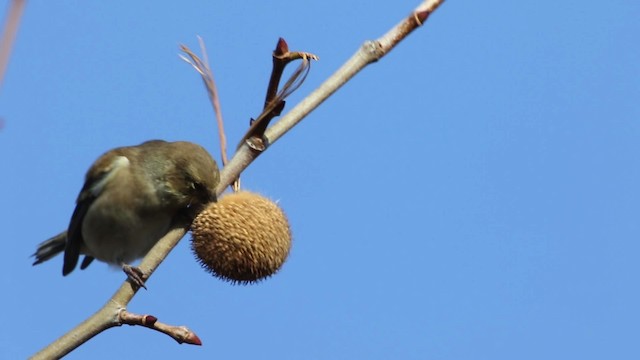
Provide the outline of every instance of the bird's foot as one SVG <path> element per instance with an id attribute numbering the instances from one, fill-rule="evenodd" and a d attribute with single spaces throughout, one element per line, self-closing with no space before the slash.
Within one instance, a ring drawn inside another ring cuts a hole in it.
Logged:
<path id="1" fill-rule="evenodd" d="M 145 289 L 146 291 L 145 281 L 144 277 L 145 275 L 143 271 L 137 267 L 126 264 L 122 264 L 122 269 L 127 276 L 130 281 L 137 286 Z"/>

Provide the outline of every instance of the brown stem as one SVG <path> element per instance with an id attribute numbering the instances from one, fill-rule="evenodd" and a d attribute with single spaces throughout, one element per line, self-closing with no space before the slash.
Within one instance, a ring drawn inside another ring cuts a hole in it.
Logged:
<path id="1" fill-rule="evenodd" d="M 285 105 L 285 99 L 296 90 L 304 81 L 310 69 L 310 60 L 318 60 L 317 56 L 313 54 L 305 52 L 290 52 L 284 39 L 280 38 L 277 46 L 273 54 L 273 67 L 267 91 L 263 112 L 252 122 L 250 127 L 239 143 L 238 147 L 246 142 L 254 151 L 264 151 L 269 144 L 263 136 L 271 120 L 280 115 Z M 291 62 L 300 59 L 303 61 L 290 77 L 280 91 L 278 91 L 279 84 L 286 65 Z"/>
<path id="2" fill-rule="evenodd" d="M 9 60 L 14 40 L 17 33 L 24 8 L 26 4 L 26 0 L 12 0 L 6 16 L 5 25 L 0 41 L 0 86 L 2 85 L 5 73 Z"/>
<path id="3" fill-rule="evenodd" d="M 288 44 L 283 38 L 279 38 L 278 42 L 272 56 L 273 67 L 272 70 L 268 86 L 263 109 L 266 109 L 272 101 L 276 96 L 280 81 L 285 67 L 287 63 L 281 60 L 281 57 L 285 54 L 289 52 Z"/>
<path id="4" fill-rule="evenodd" d="M 119 319 L 121 324 L 125 324 L 133 326 L 143 326 L 150 329 L 158 331 L 167 335 L 174 339 L 180 344 L 185 343 L 193 345 L 202 345 L 202 342 L 196 334 L 185 326 L 173 326 L 159 322 L 155 316 L 134 314 L 122 309 L 119 314 Z"/>

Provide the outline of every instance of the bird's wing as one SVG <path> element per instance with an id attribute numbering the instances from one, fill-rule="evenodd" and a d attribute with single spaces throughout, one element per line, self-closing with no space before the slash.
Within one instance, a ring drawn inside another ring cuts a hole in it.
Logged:
<path id="1" fill-rule="evenodd" d="M 91 188 L 93 183 L 88 178 L 78 198 L 75 210 L 74 210 L 67 233 L 67 241 L 65 249 L 63 269 L 63 276 L 69 274 L 76 266 L 80 255 L 80 251 L 84 242 L 82 235 L 82 224 L 85 216 L 89 208 L 97 196 L 92 194 Z"/>
<path id="2" fill-rule="evenodd" d="M 67 243 L 65 249 L 63 269 L 63 275 L 67 275 L 76 267 L 84 241 L 82 233 L 82 225 L 85 217 L 95 199 L 99 197 L 108 183 L 119 169 L 129 166 L 129 161 L 126 157 L 121 155 L 121 148 L 112 151 L 99 158 L 89 170 L 86 177 L 85 183 L 80 193 L 76 202 L 76 207 L 72 216 L 67 233 Z M 83 270 L 93 261 L 86 257 L 81 266 Z"/>

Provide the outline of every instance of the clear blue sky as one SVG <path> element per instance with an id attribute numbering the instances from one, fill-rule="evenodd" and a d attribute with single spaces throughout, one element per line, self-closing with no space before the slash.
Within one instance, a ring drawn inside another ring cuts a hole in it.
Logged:
<path id="1" fill-rule="evenodd" d="M 640 247 L 640 1 L 500 2 L 449 0 L 417 31 L 387 57 L 366 69 L 259 159 L 244 173 L 243 186 L 278 200 L 289 216 L 295 239 L 290 258 L 278 275 L 256 286 L 231 286 L 207 275 L 192 258 L 186 237 L 131 303 L 130 311 L 151 314 L 168 323 L 189 326 L 203 339 L 204 347 L 181 346 L 163 335 L 137 327 L 112 328 L 79 348 L 68 359 L 175 359 L 639 359 Z M 318 85 L 366 40 L 378 37 L 415 7 L 419 0 L 382 1 L 174 2 L 28 2 L 0 98 L 0 165 L 0 207 L 3 229 L 0 358 L 17 359 L 29 356 L 96 311 L 125 279 L 122 273 L 100 263 L 62 278 L 60 257 L 34 268 L 29 257 L 39 242 L 67 227 L 87 167 L 105 150 L 150 139 L 188 140 L 203 144 L 219 159 L 212 112 L 199 76 L 177 57 L 180 42 L 197 48 L 196 34 L 205 38 L 218 84 L 229 137 L 234 144 L 260 109 L 271 66 L 270 53 L 280 35 L 294 48 L 320 55 L 302 89 L 289 99 L 291 106 Z"/>

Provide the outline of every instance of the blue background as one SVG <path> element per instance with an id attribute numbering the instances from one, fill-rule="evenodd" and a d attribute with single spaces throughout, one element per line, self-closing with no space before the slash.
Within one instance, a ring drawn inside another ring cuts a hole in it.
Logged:
<path id="1" fill-rule="evenodd" d="M 139 293 L 128 306 L 132 312 L 153 314 L 163 322 L 191 327 L 204 341 L 203 347 L 180 345 L 162 334 L 136 327 L 111 328 L 69 355 L 69 359 L 193 358 L 198 359 L 640 359 L 639 340 L 640 138 L 640 1 L 483 2 L 449 0 L 418 30 L 385 58 L 367 68 L 264 154 L 243 175 L 243 186 L 277 200 L 289 216 L 294 235 L 292 254 L 279 274 L 255 286 L 234 286 L 212 278 L 193 260 L 186 237 L 148 282 L 149 290 Z M 100 263 L 62 278 L 60 257 L 34 268 L 29 257 L 38 243 L 66 227 L 87 168 L 104 150 L 156 138 L 195 141 L 220 158 L 213 114 L 199 76 L 177 56 L 180 42 L 197 49 L 196 34 L 205 39 L 219 90 L 229 141 L 234 145 L 260 110 L 271 66 L 271 53 L 280 35 L 295 49 L 320 55 L 303 87 L 289 99 L 289 108 L 316 87 L 367 40 L 380 36 L 418 5 L 418 0 L 377 1 L 323 1 L 233 2 L 29 1 L 0 95 L 0 138 L 2 243 L 0 359 L 25 359 L 99 309 L 121 283 L 124 274 Z"/>

